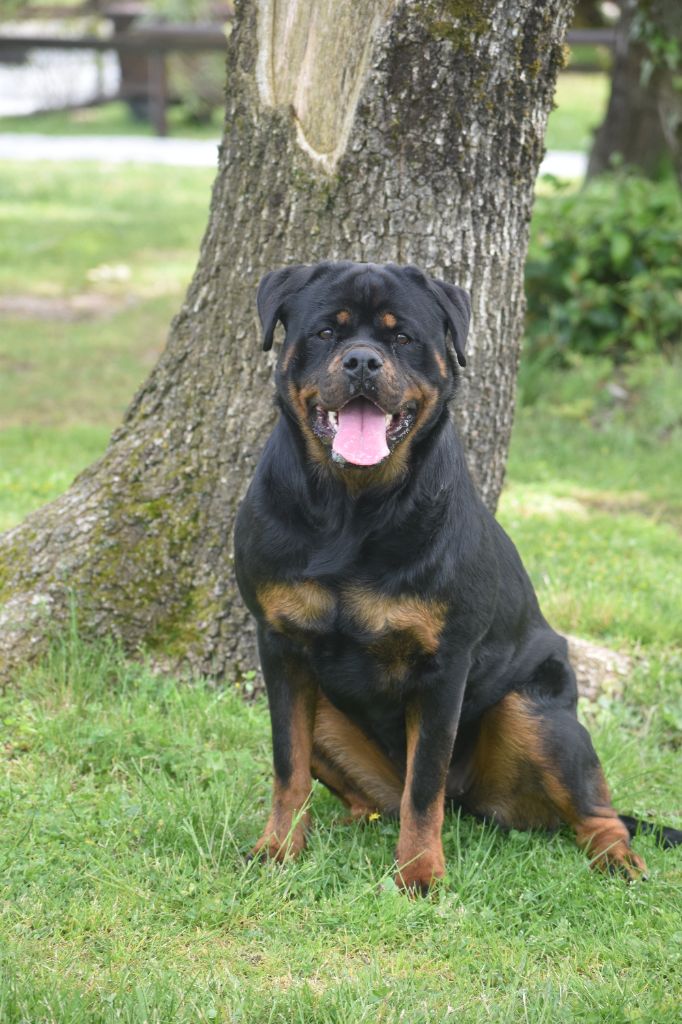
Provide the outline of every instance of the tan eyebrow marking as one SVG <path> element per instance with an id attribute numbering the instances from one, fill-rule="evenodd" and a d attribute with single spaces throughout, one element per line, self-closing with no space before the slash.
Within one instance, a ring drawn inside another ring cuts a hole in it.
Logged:
<path id="1" fill-rule="evenodd" d="M 397 319 L 395 315 L 391 312 L 387 311 L 381 315 L 380 319 L 383 326 L 388 329 L 394 329 L 397 324 Z"/>
<path id="2" fill-rule="evenodd" d="M 336 312 L 336 318 L 337 322 L 341 325 L 347 324 L 350 319 L 351 315 L 349 311 L 345 309 Z"/>

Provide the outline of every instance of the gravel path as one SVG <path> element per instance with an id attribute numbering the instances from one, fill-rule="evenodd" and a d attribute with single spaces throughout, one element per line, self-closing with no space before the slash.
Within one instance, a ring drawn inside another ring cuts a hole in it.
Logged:
<path id="1" fill-rule="evenodd" d="M 80 160 L 113 163 L 161 164 L 179 166 L 200 166 L 217 167 L 217 141 L 188 139 L 128 136 L 62 136 L 16 133 L 0 133 L 0 160 L 13 159 L 27 161 L 53 160 L 57 161 Z"/>

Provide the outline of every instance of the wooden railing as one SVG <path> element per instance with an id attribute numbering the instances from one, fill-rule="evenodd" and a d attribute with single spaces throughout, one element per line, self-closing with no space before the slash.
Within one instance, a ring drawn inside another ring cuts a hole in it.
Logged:
<path id="1" fill-rule="evenodd" d="M 15 54 L 19 52 L 34 49 L 44 49 L 116 51 L 119 57 L 133 54 L 146 58 L 146 91 L 149 102 L 149 116 L 157 134 L 163 136 L 167 135 L 167 109 L 169 98 L 166 59 L 170 52 L 196 52 L 224 51 L 226 46 L 226 36 L 221 26 L 181 25 L 172 24 L 161 26 L 147 27 L 102 37 L 93 35 L 74 37 L 28 34 L 5 36 L 0 35 L 0 55 L 4 52 Z M 126 98 L 125 89 L 121 90 L 121 98 Z"/>

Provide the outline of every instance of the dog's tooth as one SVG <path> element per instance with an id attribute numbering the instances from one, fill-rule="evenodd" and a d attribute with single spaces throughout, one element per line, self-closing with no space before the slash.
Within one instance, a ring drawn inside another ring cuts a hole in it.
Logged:
<path id="1" fill-rule="evenodd" d="M 389 429 L 391 425 L 392 419 L 392 415 L 386 413 L 385 418 L 386 429 Z"/>

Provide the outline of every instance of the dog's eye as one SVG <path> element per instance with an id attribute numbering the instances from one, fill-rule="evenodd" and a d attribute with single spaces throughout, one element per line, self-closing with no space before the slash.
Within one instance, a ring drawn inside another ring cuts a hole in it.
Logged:
<path id="1" fill-rule="evenodd" d="M 333 340 L 334 336 L 334 331 L 328 328 L 320 331 L 318 335 L 322 340 L 329 341 Z"/>
<path id="2" fill-rule="evenodd" d="M 412 339 L 404 333 L 398 333 L 396 336 L 396 340 L 399 344 L 404 345 L 410 343 Z"/>

